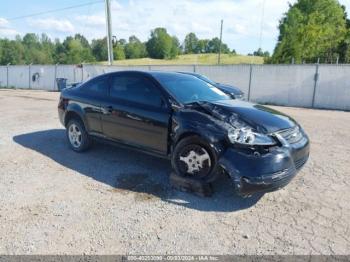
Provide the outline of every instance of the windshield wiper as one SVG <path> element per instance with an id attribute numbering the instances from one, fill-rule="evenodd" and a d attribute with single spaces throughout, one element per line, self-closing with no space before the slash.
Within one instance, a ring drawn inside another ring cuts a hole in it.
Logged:
<path id="1" fill-rule="evenodd" d="M 194 101 L 184 104 L 187 106 L 199 105 L 200 106 L 204 104 L 205 103 L 207 103 L 207 101 Z"/>

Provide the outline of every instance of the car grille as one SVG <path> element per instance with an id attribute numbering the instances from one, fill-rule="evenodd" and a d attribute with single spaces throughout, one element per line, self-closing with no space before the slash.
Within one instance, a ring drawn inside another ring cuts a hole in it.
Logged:
<path id="1" fill-rule="evenodd" d="M 292 128 L 284 130 L 283 130 L 277 133 L 279 134 L 287 141 L 291 144 L 293 144 L 299 142 L 303 137 L 303 135 L 299 127 L 297 126 Z"/>

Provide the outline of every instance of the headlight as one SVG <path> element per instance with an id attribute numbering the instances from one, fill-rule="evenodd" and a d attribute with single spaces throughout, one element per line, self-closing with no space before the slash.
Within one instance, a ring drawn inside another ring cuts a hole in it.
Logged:
<path id="1" fill-rule="evenodd" d="M 269 136 L 262 134 L 253 132 L 251 129 L 244 127 L 243 128 L 239 128 L 235 129 L 235 128 L 229 130 L 228 133 L 228 137 L 231 143 L 236 143 L 246 145 L 260 145 L 271 146 L 276 144 L 275 140 Z"/>

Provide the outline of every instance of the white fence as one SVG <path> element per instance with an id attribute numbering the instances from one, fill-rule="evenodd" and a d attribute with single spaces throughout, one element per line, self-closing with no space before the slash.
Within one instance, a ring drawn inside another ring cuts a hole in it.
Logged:
<path id="1" fill-rule="evenodd" d="M 53 91 L 57 89 L 55 78 L 67 78 L 69 82 L 80 82 L 101 74 L 114 71 L 129 70 L 142 70 L 146 71 L 151 70 L 186 71 L 203 74 L 218 82 L 237 86 L 244 92 L 249 100 L 261 103 L 266 103 L 279 105 L 329 109 L 350 110 L 350 65 L 226 65 L 218 66 L 196 65 L 171 65 L 119 66 L 85 65 L 82 67 L 71 65 L 24 65 L 20 66 L 0 66 L 0 87 L 7 87 L 37 89 Z"/>

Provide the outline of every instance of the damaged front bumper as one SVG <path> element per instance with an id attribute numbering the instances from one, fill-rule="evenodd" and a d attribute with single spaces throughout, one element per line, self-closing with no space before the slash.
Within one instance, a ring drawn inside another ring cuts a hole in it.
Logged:
<path id="1" fill-rule="evenodd" d="M 277 147 L 265 154 L 251 154 L 233 147 L 229 147 L 221 157 L 219 163 L 233 180 L 236 192 L 241 195 L 251 195 L 260 192 L 269 192 L 277 190 L 285 186 L 294 178 L 297 173 L 307 161 L 309 157 L 310 145 L 308 137 L 304 135 L 301 140 L 291 145 L 282 139 L 281 146 Z"/>

